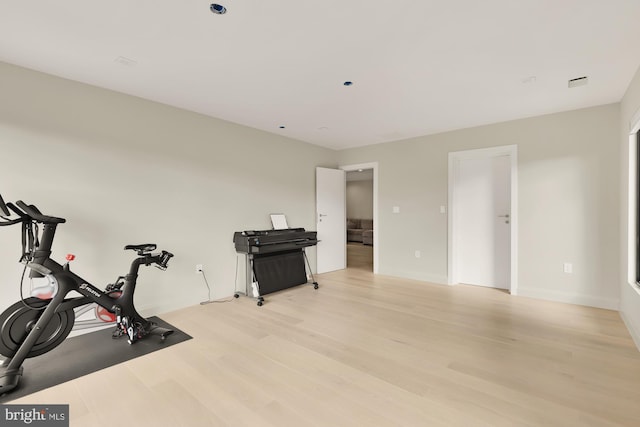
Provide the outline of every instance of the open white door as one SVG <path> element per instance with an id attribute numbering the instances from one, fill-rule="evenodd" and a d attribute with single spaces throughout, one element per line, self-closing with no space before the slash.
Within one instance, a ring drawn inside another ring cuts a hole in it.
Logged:
<path id="1" fill-rule="evenodd" d="M 319 241 L 316 251 L 317 255 L 317 273 L 346 269 L 346 205 L 345 182 L 345 171 L 318 167 L 316 171 L 316 205 L 317 237 Z"/>

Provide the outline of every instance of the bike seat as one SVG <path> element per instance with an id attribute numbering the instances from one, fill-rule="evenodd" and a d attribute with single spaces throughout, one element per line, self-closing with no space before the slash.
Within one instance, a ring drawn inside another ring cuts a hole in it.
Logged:
<path id="1" fill-rule="evenodd" d="M 144 254 L 149 253 L 155 250 L 157 246 L 156 244 L 142 244 L 138 245 L 126 245 L 124 249 L 127 250 L 134 250 L 138 252 L 138 254 Z"/>

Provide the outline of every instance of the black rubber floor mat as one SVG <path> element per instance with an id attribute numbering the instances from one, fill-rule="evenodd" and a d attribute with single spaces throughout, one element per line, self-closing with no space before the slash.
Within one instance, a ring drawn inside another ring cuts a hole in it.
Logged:
<path id="1" fill-rule="evenodd" d="M 51 351 L 40 356 L 28 359 L 23 363 L 24 373 L 17 388 L 4 395 L 0 396 L 0 403 L 4 403 L 71 380 L 108 367 L 142 356 L 193 338 L 157 317 L 148 318 L 162 327 L 173 329 L 174 333 L 170 335 L 163 341 L 158 336 L 149 336 L 131 345 L 128 344 L 126 337 L 112 339 L 113 327 L 70 338 Z"/>

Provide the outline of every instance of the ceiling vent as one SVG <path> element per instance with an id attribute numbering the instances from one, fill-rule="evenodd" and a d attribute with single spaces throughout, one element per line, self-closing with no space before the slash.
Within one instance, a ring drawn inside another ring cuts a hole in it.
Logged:
<path id="1" fill-rule="evenodd" d="M 587 75 L 582 77 L 574 78 L 575 79 L 570 79 L 568 82 L 568 88 L 572 88 L 580 86 L 584 86 L 588 84 L 588 79 Z"/>
<path id="2" fill-rule="evenodd" d="M 133 67 L 137 65 L 137 61 L 121 56 L 119 56 L 113 61 L 121 65 L 129 67 Z"/>

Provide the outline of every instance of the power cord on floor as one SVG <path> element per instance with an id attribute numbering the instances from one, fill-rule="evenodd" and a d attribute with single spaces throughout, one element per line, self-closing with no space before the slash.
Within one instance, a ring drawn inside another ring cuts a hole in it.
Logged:
<path id="1" fill-rule="evenodd" d="M 205 305 L 215 303 L 220 303 L 229 302 L 235 299 L 232 296 L 230 299 L 222 300 L 211 300 L 211 287 L 210 287 L 203 269 L 200 272 L 203 278 L 205 283 L 208 290 L 208 297 L 207 301 L 200 302 L 200 305 Z"/>

